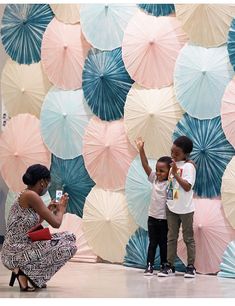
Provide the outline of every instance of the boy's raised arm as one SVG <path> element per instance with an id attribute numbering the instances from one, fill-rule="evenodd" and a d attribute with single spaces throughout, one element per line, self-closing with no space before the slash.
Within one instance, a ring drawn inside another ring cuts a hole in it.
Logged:
<path id="1" fill-rule="evenodd" d="M 144 143 L 141 137 L 140 137 L 135 140 L 135 142 L 137 147 L 139 151 L 140 156 L 142 165 L 148 177 L 149 177 L 149 176 L 152 171 L 151 167 L 149 166 L 147 158 L 145 152 L 144 147 Z"/>

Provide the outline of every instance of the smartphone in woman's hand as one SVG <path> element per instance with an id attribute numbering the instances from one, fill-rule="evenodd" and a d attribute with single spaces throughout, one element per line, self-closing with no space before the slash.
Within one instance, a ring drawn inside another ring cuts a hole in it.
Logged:
<path id="1" fill-rule="evenodd" d="M 59 203 L 61 198 L 63 194 L 63 191 L 61 190 L 56 190 L 56 202 Z"/>

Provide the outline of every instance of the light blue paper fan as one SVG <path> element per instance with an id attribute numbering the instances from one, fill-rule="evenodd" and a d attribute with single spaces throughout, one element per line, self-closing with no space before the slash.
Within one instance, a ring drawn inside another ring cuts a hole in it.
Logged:
<path id="1" fill-rule="evenodd" d="M 47 94 L 43 103 L 40 116 L 40 128 L 43 140 L 50 152 L 51 152 L 58 157 L 64 159 L 72 159 L 82 154 L 82 141 L 85 128 L 93 115 L 87 104 L 84 100 L 82 89 L 72 91 L 68 90 L 66 91 L 53 87 Z"/>
<path id="2" fill-rule="evenodd" d="M 83 33 L 89 43 L 94 47 L 100 50 L 112 50 L 121 47 L 123 36 L 124 31 L 130 19 L 134 14 L 137 10 L 136 4 L 126 3 L 107 3 L 105 4 L 82 4 L 80 7 L 80 21 Z"/>
<path id="3" fill-rule="evenodd" d="M 178 100 L 182 108 L 191 116 L 200 119 L 210 119 L 220 115 L 221 103 L 224 92 L 228 84 L 234 76 L 234 72 L 232 66 L 230 65 L 228 53 L 226 45 L 215 48 L 208 48 L 187 44 L 180 52 L 175 65 L 174 78 L 174 86 L 177 100 Z"/>
<path id="4" fill-rule="evenodd" d="M 142 166 L 141 161 L 138 156 L 131 164 L 127 175 L 125 188 L 125 192 L 128 205 L 128 208 L 136 223 L 144 229 L 147 230 L 148 211 L 151 199 L 152 188 L 152 184 L 148 180 L 147 176 Z M 149 159 L 148 161 L 151 168 L 155 171 L 156 161 Z"/>
<path id="5" fill-rule="evenodd" d="M 220 265 L 220 271 L 217 275 L 217 276 L 225 278 L 235 278 L 235 241 L 233 241 L 229 243 L 223 255 L 221 264 Z"/>

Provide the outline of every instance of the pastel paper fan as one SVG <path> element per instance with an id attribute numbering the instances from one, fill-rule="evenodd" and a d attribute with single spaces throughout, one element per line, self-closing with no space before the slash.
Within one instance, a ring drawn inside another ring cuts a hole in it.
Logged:
<path id="1" fill-rule="evenodd" d="M 50 6 L 57 19 L 65 23 L 69 23 L 71 24 L 78 23 L 80 20 L 80 4 L 67 4 L 61 3 L 59 4 L 50 4 Z"/>
<path id="2" fill-rule="evenodd" d="M 229 243 L 223 255 L 222 260 L 220 264 L 220 270 L 217 276 L 227 278 L 235 278 L 235 259 L 234 255 L 235 251 L 235 241 L 233 241 Z"/>
<path id="3" fill-rule="evenodd" d="M 133 146 L 135 146 L 135 140 L 140 136 L 145 142 L 145 149 L 147 157 L 155 159 L 165 155 L 170 155 L 170 151 L 172 144 L 172 135 L 177 123 L 181 118 L 184 113 L 176 99 L 173 86 L 159 89 L 147 89 L 138 85 L 135 82 L 128 94 L 124 110 L 124 118 L 125 128 L 129 139 Z"/>
<path id="4" fill-rule="evenodd" d="M 49 152 L 44 144 L 40 133 L 39 120 L 35 116 L 28 114 L 19 114 L 9 120 L 5 128 L 0 137 L 0 170 L 3 178 L 10 189 L 15 192 L 21 192 L 25 187 L 22 181 L 22 177 L 28 167 L 34 164 L 41 164 L 49 168 L 51 157 Z"/>
<path id="5" fill-rule="evenodd" d="M 176 17 L 182 22 L 182 26 L 184 30 L 188 35 L 192 43 L 203 46 L 207 48 L 213 47 L 217 47 L 227 42 L 228 31 L 232 20 L 235 15 L 235 4 L 223 4 L 213 3 L 199 4 L 175 4 L 176 13 Z"/>
<path id="6" fill-rule="evenodd" d="M 1 83 L 1 88 L 3 100 L 5 106 L 9 116 L 12 117 L 17 115 L 21 113 L 29 113 L 39 118 L 42 104 L 45 96 L 52 85 L 43 71 L 41 63 L 42 62 L 29 65 L 19 64 L 15 62 L 10 59 L 8 59 L 4 67 L 2 72 Z"/>
<path id="7" fill-rule="evenodd" d="M 129 238 L 136 229 L 137 227 L 135 223 L 130 215 L 128 210 L 124 192 L 120 191 L 115 192 L 111 191 L 105 191 L 102 189 L 95 186 L 88 195 L 84 206 L 83 217 L 83 229 L 89 245 L 95 253 L 103 259 L 112 262 L 122 262 L 125 254 L 125 248 Z"/>
<path id="8" fill-rule="evenodd" d="M 224 215 L 220 200 L 202 199 L 194 199 L 195 208 L 194 217 L 193 230 L 194 228 L 194 236 L 196 248 L 196 252 L 195 267 L 197 272 L 205 274 L 210 273 L 217 273 L 219 270 L 219 266 L 222 259 L 223 254 L 226 248 L 228 243 L 235 239 L 235 232 L 229 224 Z M 181 260 L 187 265 L 187 255 L 186 246 L 182 238 L 181 240 L 178 241 L 178 249 L 177 253 Z"/>
<path id="9" fill-rule="evenodd" d="M 221 101 L 226 87 L 234 75 L 233 69 L 230 63 L 226 46 L 223 46 L 215 48 L 208 48 L 187 44 L 181 51 L 176 62 L 174 74 L 174 86 L 177 100 L 178 100 L 182 108 L 191 116 L 200 119 L 211 119 L 220 115 Z"/>
<path id="10" fill-rule="evenodd" d="M 188 39 L 186 35 L 181 28 L 181 23 L 174 17 L 161 16 L 156 18 L 155 16 L 148 15 L 139 10 L 130 20 L 124 32 L 122 47 L 123 60 L 126 68 L 132 79 L 135 80 L 138 84 L 148 88 L 160 88 L 168 86 L 173 83 L 173 73 L 176 59 L 181 49 L 187 41 Z"/>
<path id="11" fill-rule="evenodd" d="M 130 164 L 137 154 L 137 150 L 130 144 L 125 132 L 123 119 L 109 122 L 100 120 L 98 117 L 93 117 L 86 128 L 83 140 L 83 155 L 86 168 L 89 174 L 100 188 L 112 190 L 124 189 L 127 172 Z"/>
<path id="12" fill-rule="evenodd" d="M 81 24 L 83 32 L 87 40 L 94 47 L 100 50 L 113 50 L 121 46 L 122 41 L 123 37 L 123 33 L 130 19 L 134 14 L 137 10 L 137 5 L 130 3 L 106 3 L 104 4 L 82 4 L 80 13 L 81 17 Z"/>
<path id="13" fill-rule="evenodd" d="M 70 25 L 72 24 L 65 24 L 59 21 L 54 17 L 48 26 L 43 36 L 41 54 L 43 68 L 49 79 L 56 87 L 66 90 L 72 90 L 81 88 L 82 82 L 82 73 L 84 62 L 90 46 L 83 37 L 80 24 Z"/>
<path id="14" fill-rule="evenodd" d="M 135 222 L 145 230 L 147 230 L 148 209 L 151 201 L 152 185 L 148 180 L 147 176 L 142 166 L 139 156 L 134 160 L 133 160 L 128 171 L 125 187 L 125 192 L 129 210 L 135 221 Z M 149 159 L 148 162 L 151 168 L 155 171 L 156 161 Z"/>
<path id="15" fill-rule="evenodd" d="M 221 194 L 221 199 L 224 211 L 227 219 L 232 227 L 235 229 L 235 192 L 234 188 L 235 180 L 235 157 L 233 157 L 227 166 L 222 177 Z"/>
<path id="16" fill-rule="evenodd" d="M 66 91 L 55 88 L 52 88 L 45 97 L 40 116 L 40 126 L 43 139 L 46 145 L 53 154 L 63 159 L 72 159 L 80 155 L 82 151 L 82 140 L 85 128 L 92 116 L 92 114 L 87 104 L 85 103 L 82 90 Z"/>
<path id="17" fill-rule="evenodd" d="M 222 127 L 226 137 L 233 147 L 235 148 L 235 124 L 234 120 L 235 114 L 235 78 L 233 78 L 227 86 L 222 99 L 221 112 L 221 117 Z"/>

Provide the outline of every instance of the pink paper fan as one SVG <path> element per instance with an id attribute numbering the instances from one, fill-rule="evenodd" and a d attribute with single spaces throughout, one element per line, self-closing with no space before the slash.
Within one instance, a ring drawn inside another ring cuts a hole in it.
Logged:
<path id="1" fill-rule="evenodd" d="M 50 153 L 45 146 L 40 132 L 40 121 L 34 116 L 30 114 L 20 114 L 13 117 L 8 121 L 6 126 L 0 137 L 0 168 L 1 174 L 9 189 L 15 192 L 20 192 L 26 187 L 22 181 L 22 177 L 28 167 L 34 164 L 41 164 L 49 168 L 51 161 L 51 157 Z"/>
<path id="2" fill-rule="evenodd" d="M 204 199 L 194 199 L 195 206 L 194 221 L 194 236 L 196 247 L 196 252 L 195 267 L 198 272 L 206 274 L 207 273 L 216 273 L 220 270 L 219 266 L 221 262 L 223 254 L 229 242 L 235 239 L 235 232 L 226 219 L 222 208 L 220 200 Z M 187 265 L 187 255 L 186 246 L 182 238 L 178 242 L 178 249 L 177 253 L 181 260 Z"/>
<path id="3" fill-rule="evenodd" d="M 124 32 L 123 44 L 122 45 L 123 60 L 126 68 L 131 77 L 139 84 L 147 88 L 159 88 L 168 86 L 173 83 L 173 73 L 176 59 L 181 49 L 187 41 L 188 39 L 181 27 L 181 24 L 176 17 L 163 16 L 157 17 L 148 15 L 141 11 L 139 11 L 130 20 Z"/>
<path id="4" fill-rule="evenodd" d="M 226 137 L 233 147 L 235 148 L 235 119 L 234 121 L 235 115 L 235 79 L 232 79 L 226 88 L 224 95 L 222 99 L 221 112 L 221 117 L 222 127 Z"/>
<path id="5" fill-rule="evenodd" d="M 137 154 L 136 150 L 130 143 L 125 132 L 123 119 L 109 122 L 100 120 L 98 117 L 93 117 L 90 121 L 85 131 L 85 134 L 83 140 L 83 155 L 86 168 L 89 174 L 100 188 L 112 190 L 124 189 L 126 177 L 130 164 Z"/>
<path id="6" fill-rule="evenodd" d="M 82 84 L 82 73 L 84 62 L 90 46 L 83 36 L 82 33 L 80 24 L 65 24 L 54 18 L 49 24 L 43 36 L 41 51 L 41 56 L 43 67 L 50 81 L 59 88 L 67 90 L 72 90 L 80 88 Z"/>

